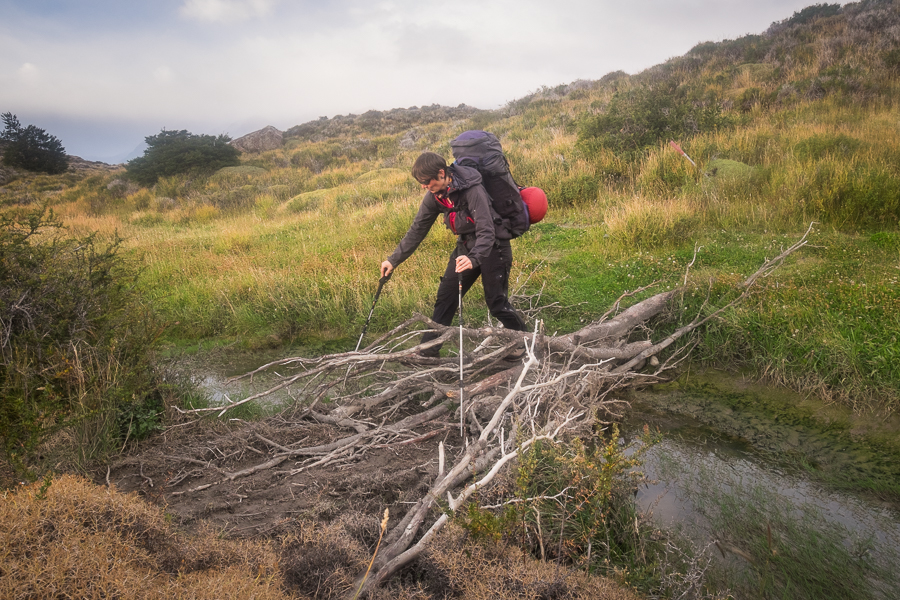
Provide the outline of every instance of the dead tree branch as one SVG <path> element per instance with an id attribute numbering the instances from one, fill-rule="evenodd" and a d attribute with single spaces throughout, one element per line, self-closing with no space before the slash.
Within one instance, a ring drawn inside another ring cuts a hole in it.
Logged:
<path id="1" fill-rule="evenodd" d="M 373 449 L 423 442 L 439 434 L 458 435 L 445 421 L 451 414 L 467 425 L 456 459 L 445 457 L 443 442 L 439 445 L 438 471 L 427 492 L 386 533 L 367 579 L 357 581 L 364 596 L 417 556 L 457 509 L 478 489 L 487 485 L 524 449 L 542 440 L 554 440 L 592 425 L 599 418 L 615 419 L 627 404 L 611 396 L 617 389 L 658 382 L 690 353 L 691 345 L 677 342 L 747 297 L 759 278 L 767 276 L 791 254 L 806 245 L 812 224 L 802 238 L 758 269 L 740 285 L 737 297 L 714 311 L 705 307 L 686 325 L 655 341 L 647 323 L 668 309 L 678 290 L 657 293 L 619 311 L 619 302 L 648 288 L 623 294 L 608 313 L 574 333 L 546 336 L 538 320 L 533 332 L 520 332 L 492 326 L 462 329 L 463 348 L 459 347 L 459 329 L 440 325 L 421 315 L 414 315 L 360 351 L 331 354 L 315 358 L 293 357 L 274 361 L 242 377 L 278 368 L 282 378 L 272 388 L 226 406 L 182 411 L 186 413 L 225 413 L 233 407 L 288 388 L 297 404 L 291 407 L 293 418 L 352 430 L 328 443 L 305 447 L 279 443 L 257 433 L 253 437 L 267 450 L 259 463 L 235 472 L 218 471 L 218 481 L 177 493 L 189 493 L 287 463 L 291 466 L 277 473 L 286 475 L 356 459 Z M 461 351 L 463 357 L 465 412 L 460 416 L 458 371 Z M 440 344 L 446 346 L 444 358 L 423 357 L 420 352 Z M 440 337 L 422 345 L 419 335 L 432 330 Z M 640 371 L 648 362 L 654 366 L 649 372 Z"/>

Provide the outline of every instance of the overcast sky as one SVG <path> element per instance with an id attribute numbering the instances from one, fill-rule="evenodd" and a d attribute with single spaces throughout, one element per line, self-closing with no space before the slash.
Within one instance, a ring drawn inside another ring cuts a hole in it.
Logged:
<path id="1" fill-rule="evenodd" d="M 270 124 L 282 130 L 318 117 L 438 103 L 494 109 L 540 88 L 600 77 L 616 69 L 634 73 L 684 53 L 698 43 L 763 32 L 774 21 L 783 20 L 816 0 L 457 0 L 450 2 L 409 0 L 0 0 L 0 112 L 13 111 L 23 124 L 35 124 L 60 138 L 69 153 L 93 160 L 122 159 L 147 137 L 165 128 L 237 137 Z"/>

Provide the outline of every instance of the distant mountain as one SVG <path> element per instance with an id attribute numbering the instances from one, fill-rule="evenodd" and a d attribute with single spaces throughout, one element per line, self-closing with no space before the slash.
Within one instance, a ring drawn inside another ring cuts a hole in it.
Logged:
<path id="1" fill-rule="evenodd" d="M 101 157 L 101 161 L 112 165 L 123 164 L 135 158 L 142 156 L 147 147 L 146 143 L 142 140 L 132 151 L 125 153 L 121 153 L 107 157 Z"/>
<path id="2" fill-rule="evenodd" d="M 316 120 L 292 127 L 284 133 L 284 139 L 296 138 L 306 141 L 319 141 L 349 134 L 366 136 L 376 136 L 396 134 L 416 127 L 433 123 L 440 123 L 463 119 L 468 119 L 480 114 L 493 112 L 461 104 L 456 107 L 448 107 L 435 104 L 429 106 L 404 108 L 396 108 L 385 111 L 370 110 L 360 115 L 350 114 L 345 116 L 339 115 L 332 118 L 322 117 Z"/>

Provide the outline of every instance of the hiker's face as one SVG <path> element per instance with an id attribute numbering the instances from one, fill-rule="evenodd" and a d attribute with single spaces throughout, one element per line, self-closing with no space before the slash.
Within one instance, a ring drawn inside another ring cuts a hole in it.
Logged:
<path id="1" fill-rule="evenodd" d="M 427 183 L 421 183 L 422 187 L 433 194 L 445 191 L 450 182 L 450 179 L 442 168 L 438 173 L 437 178 L 431 180 Z"/>

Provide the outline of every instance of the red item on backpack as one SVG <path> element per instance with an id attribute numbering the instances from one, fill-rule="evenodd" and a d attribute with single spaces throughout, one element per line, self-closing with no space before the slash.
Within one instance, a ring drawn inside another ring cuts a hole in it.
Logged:
<path id="1" fill-rule="evenodd" d="M 528 209 L 529 218 L 530 224 L 538 223 L 546 216 L 548 209 L 548 200 L 546 194 L 542 189 L 535 187 L 526 187 L 521 190 L 521 196 Z"/>

